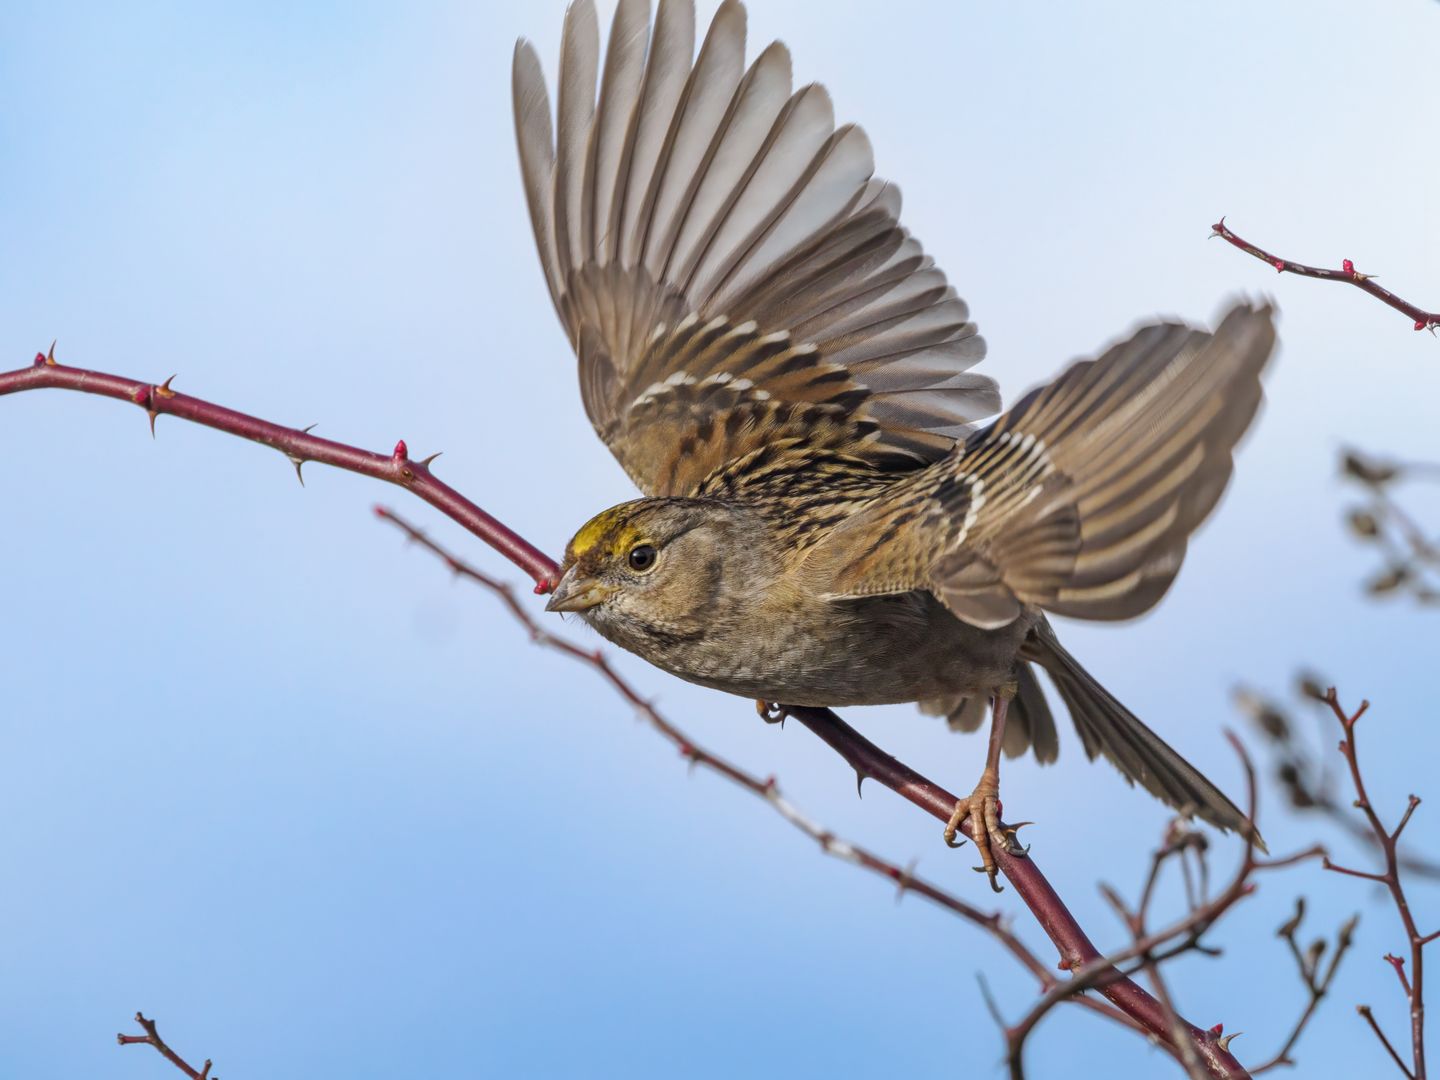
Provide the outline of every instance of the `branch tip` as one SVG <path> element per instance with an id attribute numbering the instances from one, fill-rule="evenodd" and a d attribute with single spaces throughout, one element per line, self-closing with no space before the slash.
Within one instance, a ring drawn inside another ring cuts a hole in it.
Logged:
<path id="1" fill-rule="evenodd" d="M 1277 272 L 1289 272 L 1299 276 L 1351 284 L 1368 293 L 1388 306 L 1400 311 L 1411 319 L 1414 329 L 1430 329 L 1433 333 L 1440 320 L 1440 314 L 1422 309 L 1377 284 L 1375 280 L 1378 276 L 1357 271 L 1352 260 L 1343 258 L 1340 269 L 1317 267 L 1281 258 L 1241 238 L 1226 226 L 1223 218 L 1212 227 L 1212 236 L 1219 236 L 1245 253 L 1274 267 Z"/>

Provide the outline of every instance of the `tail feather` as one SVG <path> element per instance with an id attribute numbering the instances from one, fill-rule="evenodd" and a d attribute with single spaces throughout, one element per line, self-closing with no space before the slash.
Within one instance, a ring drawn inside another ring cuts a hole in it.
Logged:
<path id="1" fill-rule="evenodd" d="M 1102 753 L 1130 782 L 1136 782 L 1171 807 L 1187 815 L 1193 814 L 1225 831 L 1236 831 L 1264 851 L 1265 845 L 1252 821 L 1204 776 L 1120 703 L 1061 646 L 1052 629 L 1042 621 L 1027 640 L 1021 656 L 1042 666 L 1050 676 L 1073 719 L 1086 751 L 1092 760 Z"/>

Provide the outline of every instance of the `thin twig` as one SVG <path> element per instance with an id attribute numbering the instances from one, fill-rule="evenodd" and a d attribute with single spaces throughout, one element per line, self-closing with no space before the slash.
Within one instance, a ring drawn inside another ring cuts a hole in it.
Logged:
<path id="1" fill-rule="evenodd" d="M 1350 284 L 1359 288 L 1411 318 L 1415 330 L 1429 329 L 1433 332 L 1440 323 L 1440 314 L 1427 311 L 1405 300 L 1377 284 L 1374 275 L 1357 271 L 1350 259 L 1343 260 L 1341 269 L 1329 269 L 1311 266 L 1278 257 L 1241 238 L 1228 227 L 1223 216 L 1212 228 L 1212 236 L 1217 236 L 1250 255 L 1267 263 L 1280 272 L 1318 279 Z"/>
<path id="2" fill-rule="evenodd" d="M 1369 1005 L 1356 1005 L 1356 1011 L 1367 1023 L 1394 1063 L 1409 1080 L 1416 1080 L 1415 1076 L 1399 1055 L 1396 1049 L 1380 1027 Z"/>
<path id="3" fill-rule="evenodd" d="M 1389 954 L 1384 958 L 1393 968 L 1408 1004 L 1411 1023 L 1411 1064 L 1406 1067 L 1382 1032 L 1365 1005 L 1360 1011 L 1402 1070 L 1416 1080 L 1426 1080 L 1424 1033 L 1424 945 L 1437 934 L 1423 934 L 1418 930 L 1399 872 L 1398 839 L 1421 800 L 1412 793 L 1398 825 L 1392 831 L 1386 828 L 1375 809 L 1367 791 L 1358 756 L 1356 733 L 1358 722 L 1369 708 L 1366 700 L 1351 714 L 1342 707 L 1334 688 L 1329 688 L 1324 699 L 1345 732 L 1338 747 L 1347 764 L 1356 795 L 1355 806 L 1362 811 L 1384 862 L 1384 872 L 1374 873 L 1338 866 L 1325 859 L 1325 869 L 1378 882 L 1386 886 L 1402 923 L 1410 948 L 1408 978 L 1403 958 Z"/>
<path id="4" fill-rule="evenodd" d="M 1320 1004 L 1330 989 L 1342 959 L 1352 945 L 1359 915 L 1353 916 L 1343 924 L 1337 932 L 1335 945 L 1330 951 L 1330 960 L 1322 976 L 1318 969 L 1319 953 L 1316 946 L 1324 946 L 1324 939 L 1318 939 L 1312 946 L 1313 959 L 1300 949 L 1296 936 L 1304 916 L 1304 900 L 1299 898 L 1295 916 L 1278 930 L 1278 935 L 1287 941 L 1308 994 L 1307 1003 L 1280 1049 L 1267 1061 L 1251 1068 L 1252 1074 L 1257 1076 L 1274 1068 L 1296 1064 L 1290 1054 L 1316 1013 Z"/>
<path id="5" fill-rule="evenodd" d="M 205 1060 L 201 1069 L 197 1071 L 167 1045 L 158 1034 L 156 1023 L 137 1011 L 134 1019 L 144 1031 L 145 1035 L 129 1035 L 117 1033 L 117 1043 L 122 1046 L 140 1044 L 150 1045 L 192 1080 L 219 1080 L 210 1074 L 212 1063 L 209 1059 Z"/>

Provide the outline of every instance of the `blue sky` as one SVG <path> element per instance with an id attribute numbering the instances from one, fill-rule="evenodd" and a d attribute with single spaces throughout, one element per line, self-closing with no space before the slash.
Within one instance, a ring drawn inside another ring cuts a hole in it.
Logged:
<path id="1" fill-rule="evenodd" d="M 585 672 L 532 648 L 495 606 L 374 522 L 369 505 L 386 499 L 493 571 L 518 576 L 438 516 L 364 480 L 312 467 L 303 490 L 281 456 L 162 418 L 153 442 L 139 411 L 67 394 L 0 399 L 3 708 L 0 712 L 0 1077 L 165 1076 L 163 1061 L 112 1042 L 138 1007 L 223 1077 L 398 1076 L 1001 1075 L 999 1039 L 977 1002 L 979 970 L 1012 1016 L 1031 1001 L 1031 984 L 984 935 L 817 854 L 759 803 L 683 765 Z M 1333 265 L 1346 256 L 1416 301 L 1438 303 L 1436 151 L 1426 120 L 1440 91 L 1434 2 L 1139 5 L 828 4 L 753 2 L 751 50 L 777 36 L 792 45 L 798 79 L 826 81 L 840 115 L 867 127 L 881 172 L 905 190 L 907 222 L 970 302 L 1008 399 L 1155 312 L 1208 320 L 1235 291 L 1269 291 L 1281 305 L 1283 350 L 1230 491 L 1161 608 L 1135 625 L 1062 627 L 1068 646 L 1142 716 L 1232 791 L 1239 774 L 1220 734 L 1238 680 L 1281 691 L 1302 662 L 1375 703 L 1365 747 L 1378 791 L 1438 795 L 1431 685 L 1436 618 L 1359 598 L 1368 559 L 1344 534 L 1334 452 L 1344 443 L 1433 459 L 1440 345 L 1357 292 L 1276 275 L 1205 234 L 1215 217 L 1289 257 Z M 591 513 L 633 492 L 591 433 L 531 245 L 509 128 L 509 59 L 516 36 L 533 37 L 553 72 L 563 5 L 559 4 L 7 4 L 0 22 L 0 355 L 17 367 L 56 337 L 61 361 L 144 377 L 360 445 L 445 451 L 440 474 L 553 553 Z M 1384 1065 L 1349 1005 L 1367 1000 L 1396 1035 L 1405 1017 L 1382 953 L 1401 944 L 1393 916 L 1363 885 L 1305 869 L 1272 879 L 1222 930 L 1227 957 L 1178 963 L 1172 979 L 1188 1016 L 1243 1031 L 1241 1057 L 1268 1057 L 1303 1001 L 1273 930 L 1304 891 L 1317 929 L 1364 911 L 1357 947 L 1300 1054 L 1306 1077 L 1372 1074 Z M 937 825 L 878 789 L 857 800 L 844 766 L 801 730 L 762 726 L 748 704 L 684 685 L 621 656 L 616 663 L 699 740 L 783 784 L 816 818 L 989 904 L 983 881 L 940 845 Z M 1057 766 L 1008 769 L 1006 806 L 1033 820 L 1034 855 L 1102 944 L 1123 938 L 1093 884 L 1136 888 L 1165 812 L 1084 756 L 1068 729 Z M 1169 1066 L 1134 1038 L 1074 1010 L 1048 1020 L 1030 1050 L 1033 1076 L 1165 1075 Z M 856 710 L 849 717 L 890 750 L 957 788 L 974 779 L 984 748 L 904 708 Z M 1263 828 L 1277 851 L 1312 840 L 1315 826 L 1269 806 Z M 1428 805 L 1411 826 L 1418 844 L 1440 850 Z M 1434 891 L 1419 891 L 1419 910 L 1440 921 Z"/>

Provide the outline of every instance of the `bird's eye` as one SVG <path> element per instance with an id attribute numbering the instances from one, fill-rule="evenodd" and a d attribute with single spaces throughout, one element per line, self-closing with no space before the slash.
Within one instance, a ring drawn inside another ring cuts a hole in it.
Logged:
<path id="1" fill-rule="evenodd" d="M 648 544 L 641 544 L 631 549 L 628 556 L 628 562 L 631 569 L 637 572 L 645 572 L 649 570 L 655 565 L 657 554 L 655 547 Z"/>

